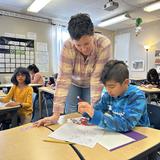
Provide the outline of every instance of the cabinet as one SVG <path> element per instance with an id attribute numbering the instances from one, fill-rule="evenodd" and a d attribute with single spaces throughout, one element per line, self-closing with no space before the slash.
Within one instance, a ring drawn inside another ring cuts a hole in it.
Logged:
<path id="1" fill-rule="evenodd" d="M 34 40 L 18 38 L 8 37 L 1 36 L 0 39 L 0 73 L 13 73 L 15 69 L 16 68 L 21 66 L 22 67 L 26 67 L 31 64 L 35 63 L 35 57 L 34 44 Z"/>

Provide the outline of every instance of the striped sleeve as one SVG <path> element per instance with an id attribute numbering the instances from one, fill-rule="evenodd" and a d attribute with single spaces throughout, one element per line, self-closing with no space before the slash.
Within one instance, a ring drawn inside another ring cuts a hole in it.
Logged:
<path id="1" fill-rule="evenodd" d="M 99 42 L 98 41 L 98 45 L 97 47 L 99 48 L 98 53 L 98 60 L 97 60 L 94 72 L 92 73 L 91 80 L 91 104 L 94 105 L 94 104 L 100 97 L 102 90 L 103 86 L 101 82 L 100 81 L 101 72 L 102 72 L 104 66 L 109 59 L 110 58 L 111 50 L 111 43 L 109 39 L 105 38 L 102 38 L 98 40 Z"/>
<path id="2" fill-rule="evenodd" d="M 64 112 L 64 107 L 66 99 L 71 82 L 72 74 L 73 70 L 74 62 L 75 55 L 71 48 L 71 43 L 67 42 L 66 42 L 62 50 L 61 56 L 60 58 L 60 62 L 59 73 L 57 81 L 55 95 L 54 99 L 54 103 L 53 112 L 57 112 L 62 113 Z"/>

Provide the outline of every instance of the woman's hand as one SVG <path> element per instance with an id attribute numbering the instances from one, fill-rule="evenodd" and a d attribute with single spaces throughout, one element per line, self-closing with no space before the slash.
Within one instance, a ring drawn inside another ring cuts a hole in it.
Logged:
<path id="1" fill-rule="evenodd" d="M 44 119 L 39 120 L 34 123 L 33 124 L 34 127 L 45 126 L 51 125 L 52 124 L 56 124 L 60 116 L 60 114 L 53 114 L 52 116 L 43 118 Z"/>
<path id="2" fill-rule="evenodd" d="M 82 115 L 85 111 L 91 118 L 94 114 L 94 109 L 93 108 L 89 103 L 85 102 L 79 102 L 78 105 L 78 113 L 79 111 Z"/>

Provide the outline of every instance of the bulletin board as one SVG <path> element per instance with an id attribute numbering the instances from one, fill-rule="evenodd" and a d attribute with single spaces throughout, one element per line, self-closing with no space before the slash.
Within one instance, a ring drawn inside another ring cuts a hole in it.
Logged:
<path id="1" fill-rule="evenodd" d="M 35 61 L 34 43 L 34 40 L 18 38 L 8 37 L 1 36 L 3 37 L 0 37 L 0 73 L 13 73 L 16 68 L 21 66 L 22 67 L 26 67 L 29 65 L 34 63 Z"/>

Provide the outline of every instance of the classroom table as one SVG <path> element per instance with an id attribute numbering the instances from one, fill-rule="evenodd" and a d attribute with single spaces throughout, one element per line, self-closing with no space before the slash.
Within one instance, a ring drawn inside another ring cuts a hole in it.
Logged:
<path id="1" fill-rule="evenodd" d="M 0 89 L 5 88 L 7 88 L 7 91 L 9 91 L 9 89 L 14 85 L 11 83 L 3 83 L 5 84 L 0 84 Z M 34 84 L 30 83 L 29 86 L 31 86 L 33 88 L 34 92 L 38 93 L 36 92 L 38 92 L 38 89 L 36 88 L 44 86 L 41 84 Z"/>
<path id="2" fill-rule="evenodd" d="M 14 85 L 11 83 L 3 83 L 5 84 L 0 84 L 0 88 L 10 88 Z M 40 87 L 44 85 L 40 84 L 34 84 L 30 83 L 29 86 L 34 87 Z"/>
<path id="3" fill-rule="evenodd" d="M 43 93 L 48 93 L 54 95 L 55 91 L 56 90 L 51 87 L 39 87 L 39 116 L 41 119 L 42 115 L 42 103 L 43 97 Z"/>
<path id="4" fill-rule="evenodd" d="M 6 114 L 6 113 L 10 113 L 12 116 L 11 117 L 11 121 L 12 127 L 16 127 L 17 125 L 17 112 L 20 107 L 20 105 L 16 105 L 18 106 L 10 107 L 6 107 L 0 106 L 0 116 Z"/>
<path id="5" fill-rule="evenodd" d="M 140 86 L 137 87 L 148 95 L 147 99 L 148 97 L 148 101 L 150 104 L 151 100 L 151 94 L 158 93 L 160 93 L 160 88 L 148 88 Z"/>
<path id="6" fill-rule="evenodd" d="M 0 160 L 79 160 L 79 158 L 77 154 L 70 145 L 66 144 L 62 144 L 46 142 L 42 141 L 47 138 L 48 134 L 52 131 L 45 127 L 41 127 L 37 128 L 38 127 L 32 127 L 31 123 L 25 125 L 14 128 L 8 130 L 0 131 L 0 140 L 1 138 L 0 147 Z"/>
<path id="7" fill-rule="evenodd" d="M 2 91 L 4 90 L 0 90 L 0 97 L 3 97 L 7 95 Z"/>
<path id="8" fill-rule="evenodd" d="M 160 149 L 160 130 L 152 129 L 154 128 L 142 127 L 137 127 L 133 130 L 147 136 L 147 138 L 145 138 L 139 141 L 137 141 L 127 145 L 115 150 L 111 151 L 110 151 L 98 144 L 93 148 L 91 148 L 76 144 L 75 146 L 81 154 L 86 160 L 107 160 L 105 159 L 112 160 L 126 160 L 130 159 L 135 160 L 141 160 L 142 158 L 143 157 L 157 150 L 158 149 Z M 63 122 L 66 122 L 67 118 L 71 118 L 80 116 L 80 115 L 76 113 L 77 114 L 71 114 L 63 116 Z M 53 130 L 57 129 L 60 126 L 58 125 L 52 125 L 48 127 Z"/>

